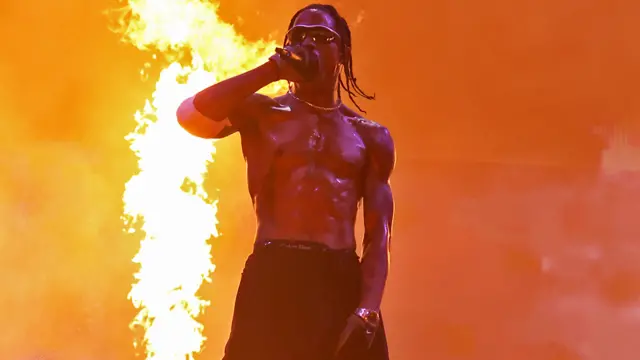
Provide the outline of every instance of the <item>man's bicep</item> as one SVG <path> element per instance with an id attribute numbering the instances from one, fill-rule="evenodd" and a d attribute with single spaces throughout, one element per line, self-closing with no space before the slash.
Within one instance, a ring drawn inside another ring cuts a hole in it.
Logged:
<path id="1" fill-rule="evenodd" d="M 392 190 L 389 181 L 382 179 L 377 175 L 371 175 L 366 181 L 365 190 L 363 198 L 363 210 L 365 228 L 372 230 L 373 229 L 392 222 L 394 207 L 394 202 Z"/>
<path id="2" fill-rule="evenodd" d="M 372 231 L 383 231 L 388 233 L 393 219 L 394 203 L 390 180 L 391 174 L 395 166 L 395 150 L 393 142 L 387 129 L 375 129 L 378 132 L 371 143 L 369 161 L 365 182 L 363 198 L 363 207 L 365 224 L 365 230 Z"/>
<path id="3" fill-rule="evenodd" d="M 364 249 L 377 249 L 381 251 L 390 251 L 391 231 L 393 222 L 394 210 L 394 201 L 391 187 L 388 181 L 383 181 L 377 176 L 373 176 L 367 179 L 363 199 L 363 209 L 364 231 L 363 245 Z"/>

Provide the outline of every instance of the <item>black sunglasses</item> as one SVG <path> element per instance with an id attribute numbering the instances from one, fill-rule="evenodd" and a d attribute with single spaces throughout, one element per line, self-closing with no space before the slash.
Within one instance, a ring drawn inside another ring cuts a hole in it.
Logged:
<path id="1" fill-rule="evenodd" d="M 287 33 L 285 37 L 285 43 L 292 45 L 301 44 L 305 39 L 310 38 L 315 44 L 328 44 L 341 37 L 333 30 L 327 27 L 321 26 L 303 26 L 299 25 L 291 28 Z"/>

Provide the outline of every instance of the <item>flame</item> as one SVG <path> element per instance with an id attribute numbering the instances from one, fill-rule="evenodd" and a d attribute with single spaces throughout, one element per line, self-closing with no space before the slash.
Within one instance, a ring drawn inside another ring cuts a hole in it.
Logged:
<path id="1" fill-rule="evenodd" d="M 166 360 L 191 359 L 200 351 L 204 342 L 203 325 L 196 320 L 209 302 L 196 295 L 204 281 L 210 281 L 215 268 L 212 262 L 210 239 L 217 237 L 217 201 L 209 196 L 203 188 L 206 173 L 215 153 L 215 141 L 199 139 L 189 135 L 179 127 L 174 113 L 182 100 L 217 81 L 239 74 L 264 62 L 273 52 L 274 42 L 265 40 L 251 43 L 236 32 L 233 25 L 222 22 L 217 15 L 218 4 L 194 0 L 130 0 L 119 12 L 117 27 L 112 30 L 122 34 L 123 40 L 144 51 L 153 51 L 155 60 L 159 53 L 169 64 L 161 72 L 151 100 L 147 100 L 143 109 L 134 114 L 137 125 L 134 131 L 126 137 L 138 159 L 139 171 L 126 184 L 123 196 L 125 228 L 132 233 L 140 230 L 143 235 L 139 250 L 133 261 L 139 265 L 139 271 L 135 275 L 129 298 L 139 311 L 130 324 L 132 329 L 143 329 L 144 335 L 134 341 L 135 346 L 143 349 L 148 359 Z M 286 89 L 283 83 L 273 83 L 260 92 L 275 95 Z"/>

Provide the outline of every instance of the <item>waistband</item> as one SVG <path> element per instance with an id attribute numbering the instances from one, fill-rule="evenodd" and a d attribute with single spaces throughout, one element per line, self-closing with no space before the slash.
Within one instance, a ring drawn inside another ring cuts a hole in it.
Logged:
<path id="1" fill-rule="evenodd" d="M 256 242 L 254 246 L 254 251 L 257 251 L 267 249 L 283 249 L 303 251 L 305 252 L 322 253 L 349 254 L 355 254 L 356 250 L 354 248 L 336 249 L 331 248 L 325 244 L 311 241 L 286 240 L 284 239 L 267 239 Z"/>

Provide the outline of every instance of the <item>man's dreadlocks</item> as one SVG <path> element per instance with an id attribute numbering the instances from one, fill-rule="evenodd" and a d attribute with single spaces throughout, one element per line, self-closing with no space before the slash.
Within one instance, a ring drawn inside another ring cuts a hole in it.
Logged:
<path id="1" fill-rule="evenodd" d="M 334 19 L 337 28 L 336 30 L 341 38 L 343 58 L 344 78 L 342 73 L 339 74 L 338 98 L 341 99 L 341 88 L 347 92 L 349 97 L 354 104 L 361 112 L 366 113 L 355 101 L 354 97 L 359 96 L 363 97 L 368 100 L 374 100 L 376 95 L 367 95 L 358 85 L 353 69 L 353 62 L 350 49 L 351 47 L 351 33 L 348 25 L 345 19 L 340 15 L 335 7 L 331 5 L 321 4 L 310 4 L 296 12 L 291 19 L 288 29 L 292 28 L 298 15 L 304 11 L 310 9 L 317 9 L 326 12 Z"/>

